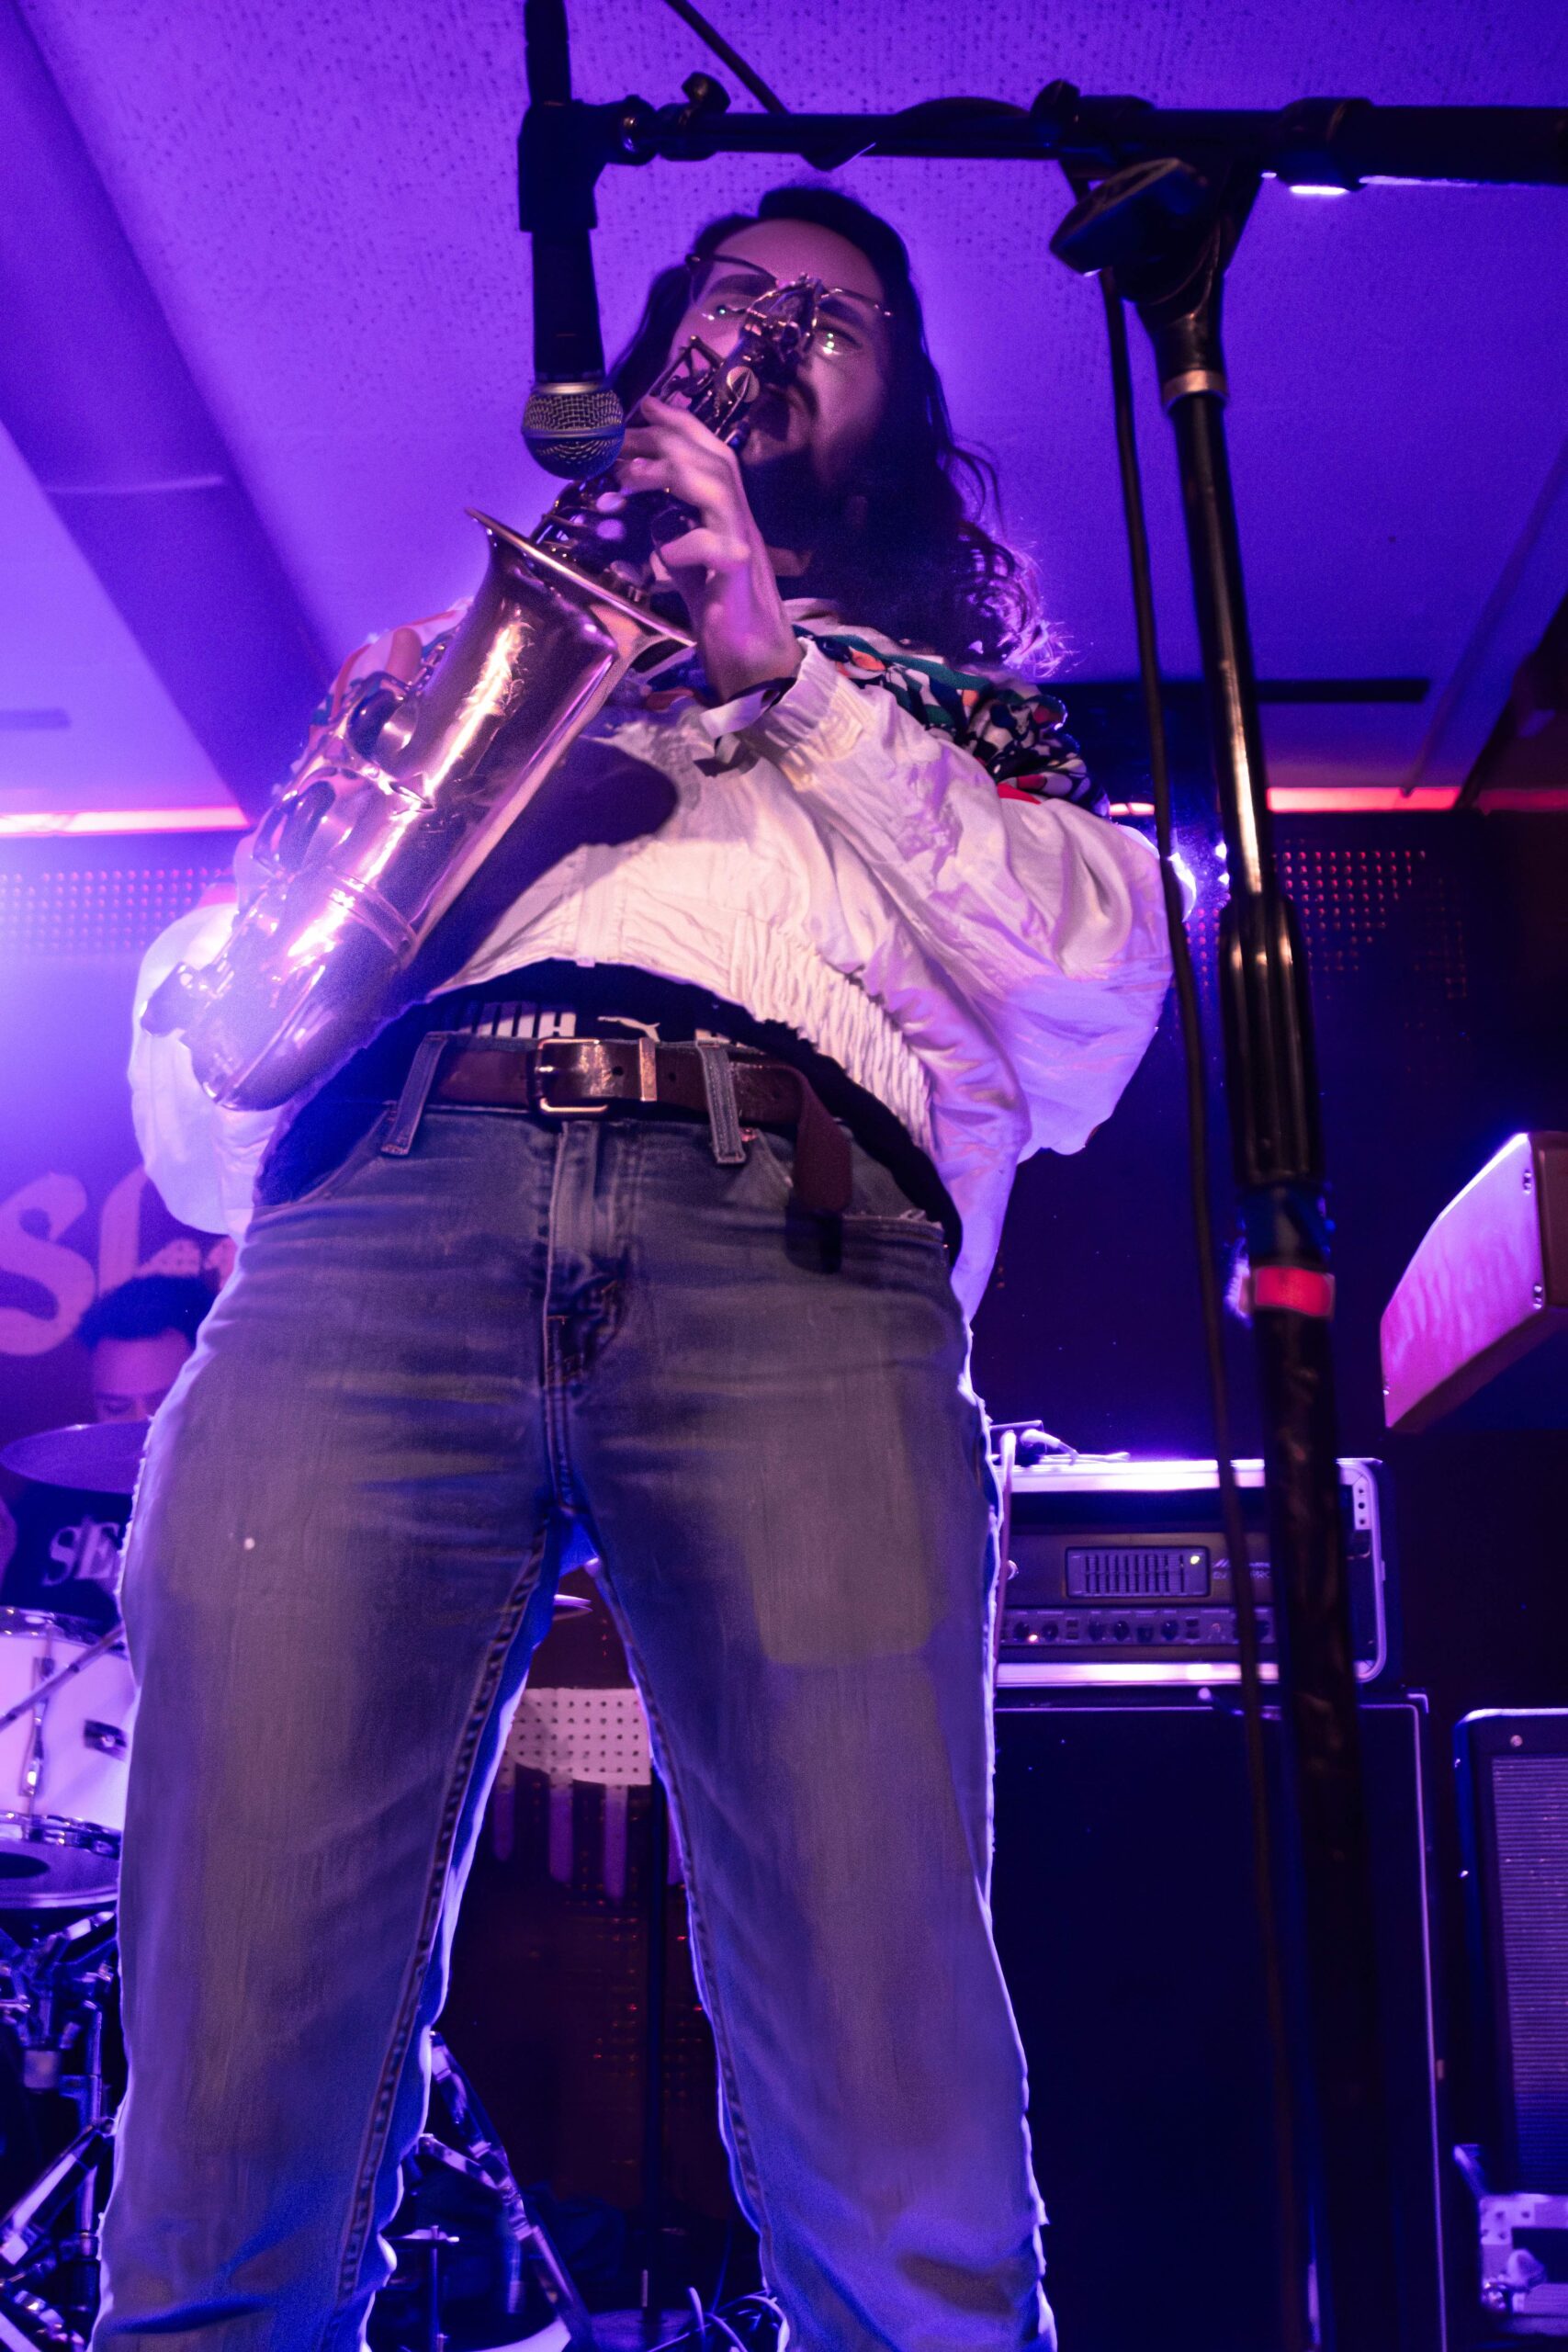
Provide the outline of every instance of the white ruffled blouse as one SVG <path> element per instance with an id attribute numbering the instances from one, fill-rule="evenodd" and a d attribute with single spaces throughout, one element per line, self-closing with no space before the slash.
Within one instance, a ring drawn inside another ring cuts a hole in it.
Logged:
<path id="1" fill-rule="evenodd" d="M 692 984 L 796 1031 L 888 1107 L 931 1157 L 963 1219 L 964 1239 L 953 1281 L 966 1312 L 974 1313 L 991 1268 L 1016 1164 L 1038 1149 L 1075 1152 L 1110 1114 L 1154 1033 L 1168 977 L 1168 956 L 1156 860 L 1147 841 L 1084 807 L 1073 776 L 1030 779 L 1020 758 L 986 765 L 951 723 L 923 722 L 879 673 L 904 652 L 868 630 L 845 640 L 816 609 L 788 608 L 807 645 L 798 677 L 775 699 L 756 693 L 714 709 L 691 694 L 651 694 L 610 707 L 595 730 L 607 743 L 660 770 L 673 793 L 668 816 L 640 838 L 574 848 L 518 898 L 449 985 L 468 987 L 545 958 L 628 967 Z M 149 949 L 139 980 L 131 1074 L 137 1131 L 146 1166 L 174 1215 L 199 1229 L 243 1233 L 258 1164 L 281 1114 L 220 1110 L 197 1087 L 183 1040 L 141 1031 L 140 1009 L 175 961 L 205 964 L 226 938 L 233 909 L 206 905 L 179 919 Z M 331 708 L 387 668 L 406 678 L 422 649 L 456 618 L 450 614 L 375 641 L 344 666 Z"/>

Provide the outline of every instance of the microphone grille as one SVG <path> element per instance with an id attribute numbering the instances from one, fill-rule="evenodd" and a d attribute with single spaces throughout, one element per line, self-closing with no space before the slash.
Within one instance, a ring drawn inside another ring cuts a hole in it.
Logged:
<path id="1" fill-rule="evenodd" d="M 618 458 L 624 439 L 625 421 L 621 400 L 607 384 L 571 386 L 536 385 L 525 410 L 522 430 L 531 455 L 547 472 L 570 480 L 587 479 L 607 469 Z"/>

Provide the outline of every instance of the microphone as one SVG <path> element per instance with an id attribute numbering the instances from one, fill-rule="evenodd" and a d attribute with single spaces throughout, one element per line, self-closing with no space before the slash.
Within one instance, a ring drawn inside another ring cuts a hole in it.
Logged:
<path id="1" fill-rule="evenodd" d="M 533 231 L 535 378 L 524 413 L 522 432 L 532 457 L 548 472 L 570 479 L 588 477 L 608 469 L 620 454 L 626 425 L 621 400 L 606 380 L 592 264 L 587 231 L 556 237 Z"/>
<path id="2" fill-rule="evenodd" d="M 564 0 L 525 0 L 525 34 L 529 102 L 519 140 L 520 223 L 530 237 L 533 257 L 534 379 L 521 428 L 530 453 L 546 471 L 570 480 L 588 478 L 607 469 L 620 454 L 625 431 L 624 407 L 606 378 L 590 233 L 597 222 L 593 189 L 601 157 L 589 110 L 572 101 Z"/>

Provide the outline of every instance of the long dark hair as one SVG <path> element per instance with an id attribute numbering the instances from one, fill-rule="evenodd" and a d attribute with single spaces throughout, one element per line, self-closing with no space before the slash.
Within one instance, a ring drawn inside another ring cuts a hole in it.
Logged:
<path id="1" fill-rule="evenodd" d="M 863 252 L 875 271 L 894 320 L 886 413 L 844 495 L 864 500 L 864 527 L 841 530 L 815 553 L 808 585 L 839 605 L 847 621 L 861 620 L 904 642 L 944 654 L 1042 669 L 1049 666 L 1052 650 L 1032 561 L 985 527 L 981 513 L 998 504 L 995 469 L 987 458 L 960 447 L 954 437 L 942 383 L 927 346 L 922 311 L 904 242 L 887 222 L 842 192 L 815 187 L 786 186 L 766 193 L 754 214 L 730 213 L 711 221 L 697 233 L 692 251 L 709 255 L 737 231 L 758 220 L 796 220 L 832 231 Z M 613 372 L 615 387 L 628 411 L 661 372 L 688 300 L 688 275 L 682 264 L 655 277 L 638 327 Z"/>

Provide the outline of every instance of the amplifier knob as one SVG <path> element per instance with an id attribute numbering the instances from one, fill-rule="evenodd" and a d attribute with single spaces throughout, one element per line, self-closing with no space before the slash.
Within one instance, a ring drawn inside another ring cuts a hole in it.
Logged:
<path id="1" fill-rule="evenodd" d="M 1161 1621 L 1159 1631 L 1163 1640 L 1174 1641 L 1179 1637 L 1179 1622 L 1171 1617 Z"/>
<path id="2" fill-rule="evenodd" d="M 1116 1621 L 1112 1627 L 1113 1637 L 1120 1642 L 1125 1642 L 1129 1637 L 1131 1630 L 1128 1621 Z"/>

